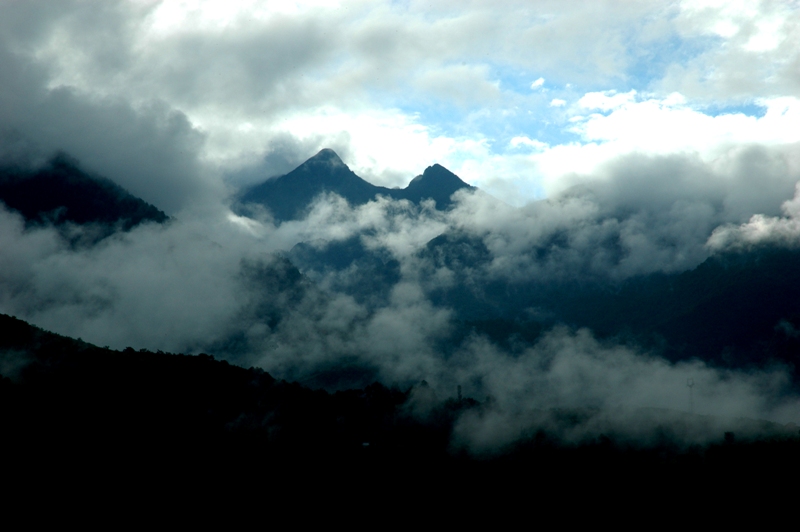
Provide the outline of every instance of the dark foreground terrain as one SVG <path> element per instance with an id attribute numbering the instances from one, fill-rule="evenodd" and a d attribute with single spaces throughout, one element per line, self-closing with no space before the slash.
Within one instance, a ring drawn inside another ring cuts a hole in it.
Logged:
<path id="1" fill-rule="evenodd" d="M 378 498 L 409 497 L 425 501 L 538 500 L 584 497 L 591 501 L 612 498 L 699 497 L 702 502 L 721 495 L 754 497 L 774 490 L 784 494 L 795 493 L 800 465 L 800 434 L 797 427 L 766 427 L 763 437 L 743 440 L 731 432 L 709 446 L 681 446 L 666 436 L 654 445 L 636 446 L 602 435 L 565 445 L 541 429 L 490 455 L 473 455 L 453 437 L 454 422 L 467 410 L 480 415 L 493 406 L 467 398 L 436 400 L 423 416 L 409 405 L 427 391 L 425 383 L 406 391 L 376 384 L 364 388 L 331 393 L 277 380 L 259 369 L 237 367 L 207 355 L 190 356 L 132 350 L 114 351 L 43 331 L 11 316 L 0 315 L 0 361 L 4 376 L 0 384 L 0 422 L 4 483 L 20 495 L 38 497 L 47 492 L 66 497 L 92 493 L 119 494 L 144 489 L 148 492 L 201 493 L 208 497 L 229 497 L 232 493 L 276 497 Z M 565 412 L 564 423 L 586 413 Z"/>

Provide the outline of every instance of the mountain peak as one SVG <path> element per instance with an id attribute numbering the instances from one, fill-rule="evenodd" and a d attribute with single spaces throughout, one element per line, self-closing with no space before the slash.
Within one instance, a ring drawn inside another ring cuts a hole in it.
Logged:
<path id="1" fill-rule="evenodd" d="M 437 163 L 427 167 L 423 173 L 412 180 L 408 187 L 419 186 L 423 183 L 430 184 L 436 183 L 437 186 L 446 186 L 458 188 L 469 187 L 469 185 L 462 180 L 456 175 L 444 167 Z"/>
<path id="2" fill-rule="evenodd" d="M 260 204 L 268 208 L 276 221 L 283 221 L 297 219 L 303 216 L 315 198 L 321 194 L 329 192 L 340 195 L 354 205 L 364 204 L 374 198 L 381 189 L 365 181 L 352 172 L 332 149 L 325 148 L 307 160 L 294 170 L 282 176 L 268 180 L 245 191 L 240 200 L 241 204 L 254 203 Z"/>
<path id="3" fill-rule="evenodd" d="M 323 148 L 314 156 L 315 158 L 320 157 L 334 157 L 338 158 L 338 155 L 333 149 L 329 148 Z"/>
<path id="4" fill-rule="evenodd" d="M 451 197 L 455 192 L 463 188 L 473 189 L 473 188 L 447 169 L 439 164 L 435 164 L 426 168 L 422 174 L 414 178 L 403 192 L 404 197 L 413 201 L 418 202 L 427 198 L 435 199 L 438 208 L 447 208 L 452 204 Z"/>
<path id="5" fill-rule="evenodd" d="M 329 148 L 323 148 L 316 154 L 307 160 L 304 164 L 311 163 L 325 163 L 335 165 L 339 165 L 346 166 L 345 164 L 338 155 L 335 151 Z"/>
<path id="6" fill-rule="evenodd" d="M 433 199 L 439 209 L 449 208 L 452 204 L 451 196 L 457 191 L 463 188 L 473 189 L 450 171 L 438 164 L 428 167 L 423 174 L 414 178 L 405 189 L 390 189 L 370 184 L 352 172 L 333 150 L 327 148 L 321 150 L 293 171 L 279 177 L 270 179 L 243 192 L 239 201 L 240 208 L 244 208 L 248 204 L 259 204 L 269 209 L 276 221 L 283 221 L 297 219 L 303 216 L 316 197 L 323 193 L 330 192 L 337 194 L 344 198 L 352 205 L 362 205 L 372 200 L 379 194 L 396 199 L 403 199 L 418 203 L 426 199 Z"/>

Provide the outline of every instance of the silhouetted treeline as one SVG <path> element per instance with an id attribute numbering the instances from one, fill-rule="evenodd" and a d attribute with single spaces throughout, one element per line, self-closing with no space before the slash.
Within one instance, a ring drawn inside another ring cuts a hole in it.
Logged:
<path id="1" fill-rule="evenodd" d="M 719 446 L 682 448 L 667 441 L 647 447 L 627 447 L 602 435 L 578 445 L 565 445 L 541 430 L 491 455 L 476 456 L 453 442 L 453 426 L 459 415 L 469 409 L 479 415 L 493 406 L 467 397 L 428 401 L 424 416 L 412 403 L 424 394 L 425 384 L 406 391 L 376 383 L 363 389 L 329 393 L 278 380 L 259 369 L 237 367 L 204 354 L 196 356 L 132 350 L 114 351 L 43 331 L 13 317 L 0 315 L 0 359 L 7 374 L 0 383 L 0 423 L 6 478 L 67 480 L 76 474 L 114 484 L 133 478 L 203 485 L 213 489 L 255 478 L 264 483 L 355 485 L 369 492 L 374 486 L 395 490 L 411 486 L 423 494 L 442 489 L 466 489 L 469 497 L 488 497 L 502 493 L 553 493 L 551 489 L 589 490 L 601 482 L 661 490 L 690 478 L 700 486 L 718 485 L 750 475 L 765 479 L 800 472 L 800 442 L 796 436 L 755 442 L 737 442 L 733 433 Z"/>

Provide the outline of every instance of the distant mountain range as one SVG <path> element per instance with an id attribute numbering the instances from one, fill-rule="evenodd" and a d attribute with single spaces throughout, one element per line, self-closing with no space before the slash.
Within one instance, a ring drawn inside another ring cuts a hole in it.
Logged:
<path id="1" fill-rule="evenodd" d="M 338 194 L 352 205 L 362 205 L 381 195 L 400 200 L 408 200 L 417 204 L 426 199 L 434 199 L 437 209 L 445 210 L 451 206 L 453 194 L 459 190 L 473 188 L 447 169 L 437 164 L 430 166 L 420 175 L 415 177 L 405 189 L 392 189 L 371 184 L 357 175 L 330 149 L 324 149 L 291 172 L 245 189 L 240 195 L 236 208 L 245 214 L 250 206 L 257 205 L 267 208 L 278 222 L 301 218 L 317 196 L 327 192 Z"/>
<path id="2" fill-rule="evenodd" d="M 475 275 L 491 261 L 491 254 L 480 237 L 446 233 L 434 238 L 416 253 L 419 259 L 438 268 L 446 268 L 454 277 L 452 284 L 432 288 L 427 295 L 435 305 L 451 309 L 461 326 L 450 341 L 456 346 L 460 339 L 474 332 L 489 336 L 494 341 L 505 346 L 521 341 L 528 345 L 553 326 L 587 327 L 601 338 L 613 338 L 655 350 L 670 360 L 701 359 L 716 365 L 731 367 L 763 366 L 776 363 L 788 368 L 800 384 L 800 250 L 765 247 L 712 256 L 692 270 L 671 274 L 657 273 L 632 277 L 621 282 L 564 280 L 544 282 L 535 278 L 513 281 Z M 305 274 L 312 278 L 338 272 L 345 272 L 336 288 L 367 304 L 376 300 L 378 305 L 385 303 L 393 286 L 400 282 L 400 264 L 380 249 L 368 249 L 358 235 L 323 245 L 297 244 L 287 256 Z"/>
<path id="3" fill-rule="evenodd" d="M 800 379 L 800 251 L 767 247 L 713 256 L 694 269 L 680 273 L 639 275 L 619 283 L 565 281 L 544 283 L 536 279 L 514 282 L 484 279 L 481 283 L 465 274 L 487 265 L 493 257 L 480 237 L 447 232 L 434 238 L 416 253 L 420 259 L 453 272 L 456 281 L 446 288 L 433 289 L 428 295 L 435 304 L 453 309 L 460 324 L 450 341 L 455 344 L 472 332 L 484 333 L 503 345 L 511 341 L 534 342 L 542 332 L 557 324 L 589 328 L 601 337 L 613 337 L 655 349 L 671 360 L 699 358 L 717 365 L 732 367 L 760 366 L 777 363 L 791 369 L 799 383 Z M 323 150 L 290 173 L 247 189 L 241 196 L 242 204 L 258 204 L 271 210 L 278 221 L 299 218 L 321 192 L 335 192 L 356 206 L 381 195 L 418 202 L 433 197 L 439 209 L 449 208 L 453 193 L 469 186 L 439 164 L 429 167 L 404 189 L 388 189 L 371 185 L 352 172 L 332 150 Z M 367 248 L 358 234 L 342 241 L 296 245 L 287 256 L 303 273 L 313 278 L 334 272 L 349 272 L 335 288 L 350 294 L 362 303 L 380 305 L 386 302 L 393 286 L 400 282 L 400 264 L 383 250 Z M 526 313 L 531 308 L 537 309 L 536 318 Z"/>
<path id="4" fill-rule="evenodd" d="M 427 296 L 435 305 L 452 309 L 459 325 L 447 343 L 453 347 L 472 332 L 483 333 L 502 345 L 520 341 L 529 344 L 556 324 L 590 328 L 599 337 L 613 337 L 653 348 L 671 360 L 683 360 L 696 357 L 718 365 L 733 367 L 763 366 L 777 363 L 790 369 L 800 384 L 800 250 L 765 247 L 713 256 L 694 269 L 680 273 L 642 275 L 614 284 L 599 282 L 542 282 L 536 279 L 515 282 L 474 277 L 473 273 L 490 262 L 492 257 L 481 237 L 445 232 L 416 252 L 422 262 L 453 272 L 454 282 L 443 288 L 432 287 Z M 147 222 L 163 223 L 167 215 L 105 178 L 93 176 L 81 170 L 77 162 L 62 154 L 37 171 L 0 169 L 0 200 L 9 208 L 20 213 L 30 226 L 51 224 L 57 227 L 71 224 L 101 227 L 100 237 Z M 438 208 L 449 208 L 454 192 L 471 187 L 440 165 L 429 167 L 403 190 L 373 186 L 353 173 L 332 150 L 323 150 L 290 173 L 245 190 L 240 197 L 240 205 L 258 204 L 271 210 L 278 220 L 289 220 L 302 215 L 317 195 L 327 191 L 342 195 L 352 204 L 363 204 L 381 194 L 418 203 L 426 198 L 435 199 Z M 348 293 L 372 309 L 387 303 L 392 288 L 401 280 L 400 263 L 384 250 L 367 248 L 359 233 L 343 241 L 298 243 L 276 267 L 257 275 L 261 289 L 277 293 L 308 290 L 312 280 L 333 272 L 348 272 L 333 289 Z M 281 319 L 274 309 L 259 309 L 271 322 Z"/>
<path id="5" fill-rule="evenodd" d="M 0 201 L 8 208 L 21 214 L 28 226 L 51 224 L 57 226 L 72 224 L 84 226 L 91 225 L 99 227 L 103 236 L 117 230 L 126 231 L 144 222 L 164 223 L 169 217 L 154 206 L 133 195 L 123 188 L 106 178 L 89 174 L 81 169 L 78 162 L 61 152 L 55 156 L 44 166 L 35 170 L 27 170 L 16 168 L 0 168 Z"/>

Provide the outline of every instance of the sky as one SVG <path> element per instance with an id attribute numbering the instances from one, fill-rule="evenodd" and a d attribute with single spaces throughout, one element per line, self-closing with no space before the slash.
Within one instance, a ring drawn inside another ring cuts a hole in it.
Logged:
<path id="1" fill-rule="evenodd" d="M 762 242 L 797 245 L 800 235 L 800 2 L 794 1 L 392 1 L 80 1 L 0 0 L 0 163 L 36 167 L 60 149 L 77 159 L 84 170 L 106 176 L 174 217 L 165 227 L 142 226 L 85 249 L 70 248 L 53 228 L 26 228 L 18 215 L 0 208 L 0 309 L 52 331 L 104 345 L 190 352 L 220 348 L 218 355 L 298 380 L 342 359 L 370 365 L 383 383 L 429 381 L 435 389 L 494 395 L 504 407 L 495 419 L 464 420 L 463 429 L 478 446 L 525 431 L 525 408 L 561 405 L 685 407 L 685 379 L 694 378 L 704 412 L 797 421 L 799 399 L 786 396 L 787 376 L 776 371 L 728 373 L 696 362 L 674 365 L 631 346 L 607 345 L 585 330 L 554 329 L 537 344 L 510 355 L 484 338 L 473 338 L 444 358 L 435 346 L 454 329 L 454 310 L 432 304 L 431 289 L 452 285 L 462 273 L 471 282 L 582 279 L 621 280 L 657 272 L 675 273 L 691 269 L 713 254 Z M 247 219 L 230 212 L 231 196 L 241 187 L 286 173 L 323 148 L 333 148 L 353 171 L 378 186 L 402 186 L 437 162 L 481 190 L 459 196 L 450 212 L 381 199 L 356 208 L 333 196 L 319 198 L 306 218 L 276 226 L 269 218 Z M 379 304 L 362 304 L 339 289 L 361 281 L 352 271 L 333 272 L 296 292 L 281 286 L 285 268 L 279 257 L 301 241 L 321 246 L 355 236 L 368 248 L 399 261 L 400 280 Z M 431 266 L 418 253 L 431 239 L 448 231 L 481 239 L 491 259 L 465 273 Z M 219 347 L 233 336 L 247 347 L 232 354 Z M 263 316 L 279 311 L 286 318 L 276 326 Z"/>
<path id="2" fill-rule="evenodd" d="M 0 5 L 4 68 L 16 79 L 3 89 L 3 120 L 8 128 L 45 147 L 67 143 L 77 158 L 104 174 L 126 174 L 106 153 L 119 143 L 115 159 L 158 161 L 159 168 L 149 184 L 140 177 L 122 177 L 130 189 L 170 212 L 198 199 L 185 174 L 203 174 L 212 190 L 222 175 L 231 180 L 283 174 L 323 147 L 333 147 L 356 173 L 377 185 L 402 186 L 432 163 L 440 163 L 474 185 L 515 206 L 558 193 L 624 154 L 694 154 L 707 164 L 718 164 L 744 145 L 784 145 L 799 141 L 800 40 L 798 2 L 780 1 L 415 2 L 333 1 L 284 2 L 230 1 L 23 2 L 11 0 Z M 147 186 L 167 187 L 171 196 L 158 195 Z M 125 130 L 109 131 L 120 120 L 126 120 Z M 95 116 L 75 117 L 90 107 Z"/>

